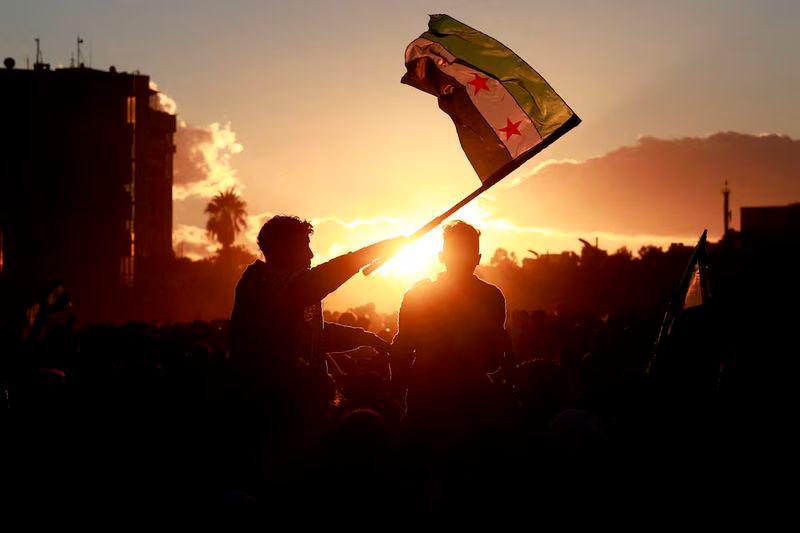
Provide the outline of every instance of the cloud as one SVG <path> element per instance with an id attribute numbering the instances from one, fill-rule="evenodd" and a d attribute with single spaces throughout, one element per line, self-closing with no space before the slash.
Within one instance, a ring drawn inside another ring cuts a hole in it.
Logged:
<path id="1" fill-rule="evenodd" d="M 173 165 L 174 173 L 173 200 L 184 200 L 192 197 L 203 198 L 211 198 L 221 191 L 230 188 L 240 192 L 243 187 L 232 164 L 232 157 L 242 152 L 244 148 L 237 140 L 230 123 L 222 124 L 215 122 L 204 128 L 198 128 L 180 121 L 175 136 L 176 151 Z"/>
<path id="2" fill-rule="evenodd" d="M 501 188 L 512 188 L 524 182 L 528 178 L 535 175 L 547 167 L 554 165 L 579 164 L 580 161 L 573 159 L 552 159 L 552 158 L 543 161 L 537 164 L 532 171 L 525 175 L 513 177 L 511 179 L 502 181 L 499 184 Z"/>
<path id="3" fill-rule="evenodd" d="M 578 238 L 600 239 L 602 245 L 613 248 L 627 246 L 636 249 L 641 246 L 651 244 L 662 246 L 677 242 L 692 243 L 699 237 L 699 233 L 689 232 L 683 234 L 619 232 L 606 231 L 588 227 L 566 230 L 552 226 L 539 226 L 529 225 L 505 216 L 496 204 L 496 197 L 482 196 L 463 208 L 449 219 L 462 219 L 481 229 L 484 252 L 491 253 L 497 246 L 522 253 L 530 247 L 554 250 L 580 250 Z M 316 252 L 315 263 L 321 262 L 375 241 L 398 235 L 410 235 L 418 226 L 410 220 L 391 217 L 358 218 L 352 219 L 329 216 L 310 219 L 315 229 L 312 245 Z M 248 226 L 238 242 L 256 252 L 257 234 L 264 222 L 274 215 L 270 211 L 246 217 Z M 441 225 L 431 232 L 434 239 L 441 239 Z"/>
<path id="4" fill-rule="evenodd" d="M 173 202 L 191 200 L 199 206 L 206 200 L 227 189 L 231 188 L 240 193 L 244 187 L 238 178 L 232 163 L 232 157 L 242 152 L 244 147 L 238 142 L 230 123 L 222 124 L 215 122 L 206 127 L 198 127 L 190 125 L 183 121 L 178 121 L 174 140 L 176 151 L 173 160 Z M 179 222 L 173 229 L 173 248 L 178 256 L 196 260 L 206 258 L 219 249 L 219 244 L 212 240 L 203 227 Z M 173 114 L 177 111 L 177 102 L 160 90 L 156 83 L 150 80 L 150 88 L 157 92 L 155 104 L 157 109 Z M 267 214 L 248 218 L 248 230 L 258 223 L 257 217 Z M 249 237 L 251 232 L 247 231 L 245 235 Z"/>
<path id="5" fill-rule="evenodd" d="M 181 121 L 174 136 L 176 147 L 173 163 L 173 184 L 182 186 L 203 181 L 209 173 L 210 169 L 205 156 L 201 147 L 212 144 L 212 136 L 209 129 L 192 127 Z"/>
<path id="6" fill-rule="evenodd" d="M 317 251 L 314 263 L 322 262 L 341 254 L 370 243 L 369 239 L 375 236 L 374 240 L 402 233 L 401 228 L 408 224 L 404 220 L 388 217 L 378 217 L 366 219 L 359 218 L 350 220 L 332 216 L 309 219 L 316 231 L 312 240 L 312 245 Z M 266 211 L 247 217 L 247 228 L 240 236 L 237 242 L 255 252 L 258 252 L 256 242 L 258 233 L 265 222 L 276 213 Z M 350 247 L 346 244 L 357 243 Z M 392 227 L 395 233 L 390 233 Z"/>
<path id="7" fill-rule="evenodd" d="M 401 219 L 390 217 L 377 217 L 366 219 L 345 220 L 337 217 L 324 217 L 322 218 L 316 218 L 311 220 L 311 223 L 315 226 L 331 222 L 335 223 L 348 229 L 352 229 L 360 226 L 391 225 L 401 225 L 405 222 Z"/>
<path id="8" fill-rule="evenodd" d="M 243 188 L 231 163 L 231 157 L 241 152 L 243 148 L 236 140 L 236 135 L 231 129 L 230 124 L 222 125 L 215 123 L 206 128 L 193 127 L 180 121 L 175 136 L 176 151 L 173 164 L 173 201 L 193 200 L 197 201 L 211 198 L 221 191 L 230 188 L 240 192 Z M 193 225 L 178 223 L 173 229 L 173 247 L 177 255 L 194 260 L 203 259 L 213 254 L 220 246 L 207 235 L 205 228 Z M 248 229 L 252 225 L 248 216 Z"/>
<path id="9" fill-rule="evenodd" d="M 453 215 L 477 226 L 482 231 L 481 244 L 484 264 L 499 246 L 525 257 L 529 248 L 540 252 L 580 251 L 579 237 L 592 242 L 598 237 L 601 248 L 611 251 L 626 245 L 633 252 L 645 245 L 667 246 L 674 242 L 693 244 L 704 228 L 709 228 L 713 239 L 721 235 L 721 187 L 727 178 L 733 190 L 735 216 L 740 205 L 784 204 L 800 198 L 800 143 L 786 136 L 718 133 L 707 136 L 678 139 L 641 138 L 634 144 L 585 161 L 545 160 L 511 187 L 498 187 L 493 196 L 483 196 Z M 310 219 L 316 228 L 311 242 L 315 264 L 387 237 L 411 233 L 428 220 L 382 216 L 369 218 L 331 213 Z M 402 276 L 356 276 L 325 301 L 333 308 L 341 309 L 372 300 L 385 310 L 394 308 L 411 280 L 430 276 L 441 268 L 435 257 L 441 243 L 441 227 L 427 237 L 428 244 L 415 253 L 427 261 L 425 268 Z M 200 227 L 183 225 L 176 229 L 176 250 L 180 253 L 178 243 L 183 242 L 184 256 L 195 258 L 209 256 L 216 248 Z M 261 225 L 274 214 L 267 211 L 248 216 L 248 226 L 237 242 L 256 252 L 256 237 Z"/>
<path id="10" fill-rule="evenodd" d="M 177 102 L 162 91 L 160 91 L 158 86 L 155 81 L 150 80 L 149 87 L 151 90 L 158 91 L 156 95 L 156 109 L 171 114 L 176 114 L 177 110 Z"/>
<path id="11" fill-rule="evenodd" d="M 489 261 L 495 249 L 501 247 L 516 252 L 519 257 L 527 256 L 527 249 L 556 252 L 581 249 L 578 238 L 594 239 L 599 237 L 601 248 L 613 250 L 626 245 L 633 251 L 644 245 L 666 246 L 673 242 L 693 243 L 698 235 L 624 234 L 584 231 L 563 231 L 556 228 L 525 225 L 498 214 L 496 202 L 490 198 L 481 197 L 454 216 L 475 224 L 482 232 L 481 242 L 484 264 Z M 437 256 L 441 243 L 441 226 L 420 241 L 413 251 L 414 262 L 419 269 L 392 269 L 390 264 L 368 279 L 358 274 L 326 299 L 326 305 L 333 309 L 345 309 L 371 300 L 384 310 L 394 309 L 411 283 L 419 278 L 434 276 L 441 268 Z M 401 234 L 410 234 L 416 227 L 417 222 L 398 218 L 384 217 L 347 219 L 341 217 L 329 216 L 311 219 L 316 229 L 310 245 L 315 254 L 313 263 L 318 264 L 381 239 Z M 203 228 L 182 224 L 176 228 L 173 240 L 177 254 L 195 260 L 211 256 L 219 246 L 209 239 Z M 262 224 L 272 216 L 273 212 L 262 212 L 247 217 L 247 228 L 236 242 L 257 253 L 256 238 Z"/>
<path id="12" fill-rule="evenodd" d="M 264 212 L 254 215 L 248 215 L 246 220 L 247 226 L 240 236 L 238 244 L 240 244 L 250 249 L 254 252 L 258 252 L 257 244 L 256 244 L 258 234 L 262 226 L 267 220 L 273 216 L 273 213 L 269 212 Z"/>
<path id="13" fill-rule="evenodd" d="M 176 150 L 173 162 L 173 200 L 183 200 L 194 197 L 202 199 L 211 198 L 221 191 L 230 188 L 240 191 L 245 187 L 238 179 L 232 164 L 232 156 L 243 152 L 243 146 L 238 141 L 230 123 L 222 124 L 215 122 L 206 127 L 196 127 L 179 119 L 174 139 Z M 155 105 L 158 110 L 173 114 L 177 112 L 177 104 L 175 100 L 159 89 L 158 84 L 151 80 L 149 85 L 152 90 L 157 91 Z"/>
<path id="14" fill-rule="evenodd" d="M 236 139 L 236 134 L 231 128 L 230 123 L 222 124 L 215 122 L 204 128 L 191 126 L 181 121 L 175 134 L 175 156 L 173 164 L 173 177 L 172 200 L 185 200 L 189 198 L 212 198 L 220 191 L 231 188 L 240 192 L 244 187 L 238 178 L 231 162 L 233 156 L 242 152 L 244 148 Z"/>
<path id="15" fill-rule="evenodd" d="M 197 260 L 205 258 L 211 255 L 219 249 L 220 245 L 209 237 L 205 229 L 197 226 L 183 224 L 179 224 L 173 230 L 172 241 L 174 250 L 179 257 L 186 257 L 192 260 Z"/>
<path id="16" fill-rule="evenodd" d="M 730 184 L 734 227 L 738 225 L 739 207 L 756 205 L 783 205 L 800 199 L 800 142 L 785 135 L 767 134 L 753 135 L 722 131 L 704 137 L 665 139 L 643 136 L 637 143 L 582 162 L 571 161 L 549 162 L 519 180 L 512 190 L 498 196 L 497 212 L 526 226 L 559 228 L 563 231 L 591 231 L 625 235 L 696 235 L 707 227 L 713 237 L 722 234 L 722 189 L 726 179 Z"/>
<path id="17" fill-rule="evenodd" d="M 173 247 L 178 257 L 186 257 L 192 260 L 200 260 L 211 256 L 221 248 L 220 244 L 209 236 L 205 228 L 194 225 L 181 223 L 174 228 L 172 237 Z M 268 211 L 254 215 L 247 215 L 246 220 L 246 227 L 237 239 L 236 244 L 244 247 L 254 253 L 259 253 L 256 241 L 258 233 L 264 222 L 272 216 Z"/>
<path id="18" fill-rule="evenodd" d="M 647 245 L 653 245 L 662 246 L 674 243 L 693 243 L 699 238 L 700 234 L 669 235 L 665 234 L 630 234 L 588 230 L 566 231 L 555 228 L 520 226 L 507 219 L 496 219 L 486 221 L 482 226 L 482 232 L 494 231 L 503 234 L 509 235 L 508 242 L 515 240 L 508 234 L 523 234 L 534 235 L 544 239 L 553 239 L 557 242 L 572 242 L 574 246 L 567 246 L 571 249 L 576 248 L 579 239 L 596 237 L 605 248 L 610 244 L 617 246 L 626 246 L 635 248 Z"/>

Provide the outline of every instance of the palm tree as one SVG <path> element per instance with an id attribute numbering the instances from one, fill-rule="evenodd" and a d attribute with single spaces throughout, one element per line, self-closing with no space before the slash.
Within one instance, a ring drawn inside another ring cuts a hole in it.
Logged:
<path id="1" fill-rule="evenodd" d="M 218 193 L 206 206 L 205 211 L 209 216 L 206 226 L 207 234 L 219 241 L 222 246 L 222 251 L 226 252 L 234 242 L 236 235 L 246 227 L 246 204 L 231 188 L 223 192 Z"/>

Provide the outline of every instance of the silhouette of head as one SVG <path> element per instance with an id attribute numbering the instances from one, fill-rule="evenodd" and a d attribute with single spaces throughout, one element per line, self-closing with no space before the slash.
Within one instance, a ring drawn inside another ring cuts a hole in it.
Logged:
<path id="1" fill-rule="evenodd" d="M 267 221 L 262 227 L 258 235 L 257 242 L 267 262 L 280 268 L 291 269 L 305 269 L 310 268 L 313 253 L 310 248 L 310 235 L 314 232 L 313 227 L 310 223 L 295 216 L 277 215 Z"/>
<path id="2" fill-rule="evenodd" d="M 480 232 L 469 224 L 460 220 L 455 220 L 445 226 L 443 231 L 444 241 L 443 249 L 439 255 L 440 261 L 445 264 L 448 273 L 460 277 L 467 277 L 472 275 L 481 258 L 479 250 L 479 240 Z"/>

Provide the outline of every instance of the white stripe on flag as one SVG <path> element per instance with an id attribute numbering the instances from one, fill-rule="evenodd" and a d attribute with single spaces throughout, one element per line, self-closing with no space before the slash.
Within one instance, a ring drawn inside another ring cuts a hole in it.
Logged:
<path id="1" fill-rule="evenodd" d="M 455 79 L 463 85 L 472 102 L 487 122 L 495 131 L 513 159 L 518 157 L 540 142 L 541 138 L 529 116 L 524 112 L 510 93 L 499 81 L 486 75 L 482 72 L 459 63 L 455 63 L 456 57 L 440 44 L 423 38 L 418 38 L 407 47 L 405 59 L 406 63 L 421 57 L 429 57 L 443 73 Z M 476 79 L 476 75 L 485 80 L 488 90 L 469 84 Z M 513 133 L 513 126 L 509 131 L 507 127 L 509 122 L 516 125 L 519 134 Z M 505 129 L 513 134 L 507 136 Z"/>

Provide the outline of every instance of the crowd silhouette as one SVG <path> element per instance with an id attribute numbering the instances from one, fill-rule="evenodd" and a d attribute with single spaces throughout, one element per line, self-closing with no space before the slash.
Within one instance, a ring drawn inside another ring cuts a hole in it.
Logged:
<path id="1" fill-rule="evenodd" d="M 772 308 L 753 314 L 759 289 L 744 290 L 680 312 L 667 339 L 654 349 L 665 296 L 654 296 L 645 307 L 639 299 L 618 314 L 599 307 L 506 308 L 506 301 L 525 301 L 524 271 L 552 266 L 513 262 L 501 252 L 478 274 L 503 286 L 506 294 L 473 274 L 480 258 L 478 230 L 460 221 L 446 226 L 442 258 L 446 270 L 437 279 L 419 282 L 406 294 L 398 315 L 379 315 L 371 305 L 341 313 L 323 312 L 319 302 L 364 266 L 402 246 L 404 239 L 387 240 L 310 268 L 312 225 L 293 217 L 274 217 L 262 228 L 258 243 L 265 257 L 246 268 L 237 286 L 231 319 L 167 325 L 141 322 L 76 328 L 69 293 L 60 281 L 47 288 L 23 325 L 4 341 L 0 403 L 6 499 L 121 505 L 205 505 L 275 514 L 308 512 L 404 515 L 483 513 L 571 508 L 584 504 L 631 505 L 654 498 L 743 497 L 768 464 L 780 464 L 778 435 L 784 394 L 792 395 L 780 355 L 788 355 L 790 323 Z M 583 256 L 560 268 L 587 270 L 608 259 L 589 244 Z M 723 292 L 743 281 L 741 272 L 723 277 L 717 288 Z M 655 255 L 641 272 L 670 271 Z M 619 286 L 595 289 L 608 295 L 628 290 Z"/>

